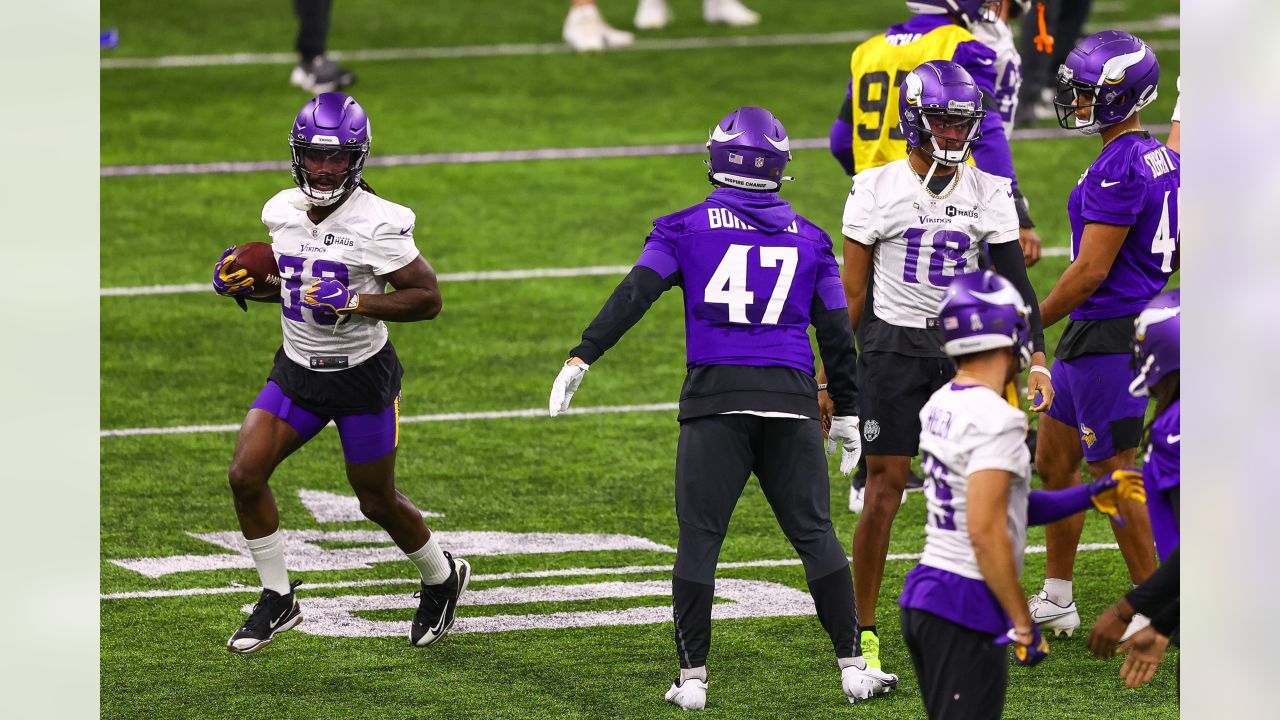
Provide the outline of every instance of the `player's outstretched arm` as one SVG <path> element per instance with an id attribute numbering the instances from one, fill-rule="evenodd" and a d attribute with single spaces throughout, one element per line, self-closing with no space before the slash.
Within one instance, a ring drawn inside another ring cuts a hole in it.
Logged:
<path id="1" fill-rule="evenodd" d="M 676 282 L 679 273 L 674 272 L 665 278 L 656 271 L 644 265 L 636 265 L 616 288 L 602 308 L 583 333 L 581 343 L 570 352 L 570 358 L 562 368 L 553 384 L 549 400 L 549 413 L 552 418 L 567 409 L 589 366 L 620 340 L 623 335 L 641 319 L 653 302 Z"/>
<path id="2" fill-rule="evenodd" d="M 1100 223 L 1087 223 L 1082 233 L 1079 252 L 1039 307 L 1042 321 L 1044 327 L 1052 326 L 1080 305 L 1098 288 L 1108 275 L 1131 226 Z"/>

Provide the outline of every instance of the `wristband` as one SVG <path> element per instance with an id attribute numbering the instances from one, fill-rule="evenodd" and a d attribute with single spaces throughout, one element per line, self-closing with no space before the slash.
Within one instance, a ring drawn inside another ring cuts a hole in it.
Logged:
<path id="1" fill-rule="evenodd" d="M 825 383 L 819 383 L 817 386 L 818 391 L 823 391 L 827 389 L 829 384 Z"/>
<path id="2" fill-rule="evenodd" d="M 1032 365 L 1029 369 L 1028 373 L 1040 373 L 1044 375 L 1051 380 L 1052 377 L 1050 372 L 1045 366 L 1039 365 Z"/>

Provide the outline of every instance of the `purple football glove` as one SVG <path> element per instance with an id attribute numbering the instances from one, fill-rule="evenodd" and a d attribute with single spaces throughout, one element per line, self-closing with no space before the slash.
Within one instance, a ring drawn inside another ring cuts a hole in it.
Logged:
<path id="1" fill-rule="evenodd" d="M 309 307 L 316 308 L 326 308 L 340 316 L 352 312 L 359 306 L 360 294 L 351 292 L 341 281 L 331 278 L 325 278 L 314 282 L 303 294 L 302 302 Z"/>
<path id="2" fill-rule="evenodd" d="M 247 304 L 244 298 L 253 291 L 254 281 L 244 269 L 227 272 L 227 268 L 235 259 L 234 255 L 235 245 L 226 249 L 215 264 L 212 283 L 215 293 L 221 296 L 234 298 L 243 311 L 247 311 Z"/>
<path id="3" fill-rule="evenodd" d="M 1015 629 L 1010 629 L 1006 635 L 997 637 L 995 641 L 995 645 L 1014 645 L 1014 659 L 1017 664 L 1030 667 L 1036 665 L 1045 659 L 1049 653 L 1049 645 L 1042 635 L 1039 625 L 1033 622 L 1031 626 L 1032 640 L 1030 644 L 1024 644 L 1018 641 Z"/>

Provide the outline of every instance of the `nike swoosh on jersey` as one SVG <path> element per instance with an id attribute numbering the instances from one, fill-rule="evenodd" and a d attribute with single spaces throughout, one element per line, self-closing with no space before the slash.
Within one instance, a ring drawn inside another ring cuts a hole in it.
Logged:
<path id="1" fill-rule="evenodd" d="M 1108 181 L 1104 180 L 1100 182 L 1101 187 L 1110 187 L 1116 185 L 1118 185 L 1120 181 Z"/>
<path id="2" fill-rule="evenodd" d="M 399 231 L 399 235 L 404 236 L 408 234 L 413 228 L 412 224 L 411 226 Z"/>
<path id="3" fill-rule="evenodd" d="M 1180 434 L 1175 435 L 1173 434 L 1168 434 L 1166 440 L 1168 444 L 1175 444 L 1180 442 Z"/>
<path id="4" fill-rule="evenodd" d="M 994 64 L 994 60 L 978 58 L 975 58 L 977 62 L 986 65 L 990 65 Z"/>

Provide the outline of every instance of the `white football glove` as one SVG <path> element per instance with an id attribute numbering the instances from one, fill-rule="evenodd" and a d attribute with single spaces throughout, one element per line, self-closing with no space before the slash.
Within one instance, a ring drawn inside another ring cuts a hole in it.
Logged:
<path id="1" fill-rule="evenodd" d="M 589 368 L 589 364 L 583 363 L 570 365 L 566 362 L 554 382 L 551 391 L 549 401 L 549 411 L 550 417 L 555 417 L 569 408 L 571 399 L 577 390 L 585 374 Z"/>
<path id="2" fill-rule="evenodd" d="M 840 445 L 841 453 L 840 472 L 846 476 L 850 475 L 857 466 L 862 454 L 859 420 L 858 416 L 836 416 L 832 418 L 828 436 L 826 450 L 828 454 L 833 454 Z"/>

